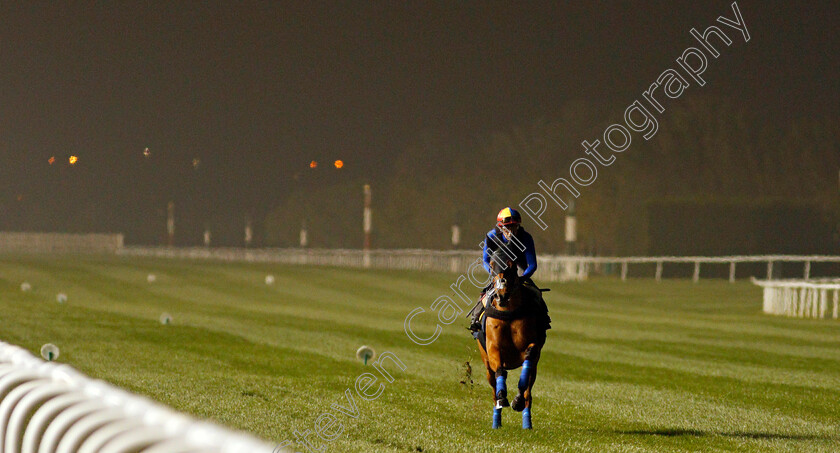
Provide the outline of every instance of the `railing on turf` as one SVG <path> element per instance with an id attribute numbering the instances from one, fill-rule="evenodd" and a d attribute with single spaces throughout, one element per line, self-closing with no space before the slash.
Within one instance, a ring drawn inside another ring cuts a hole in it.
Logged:
<path id="1" fill-rule="evenodd" d="M 124 246 L 124 236 L 120 234 L 98 234 L 46 233 L 24 232 L 10 232 L 0 231 L 0 253 L 28 254 L 33 253 L 113 253 Z"/>
<path id="2" fill-rule="evenodd" d="M 157 453 L 188 452 L 213 453 L 272 453 L 271 446 L 248 435 L 234 432 L 211 423 L 197 421 L 144 398 L 126 392 L 101 381 L 92 380 L 67 365 L 58 365 L 54 362 L 44 362 L 23 349 L 0 341 L 0 452 L 42 453 L 63 452 L 94 453 Z"/>
<path id="3" fill-rule="evenodd" d="M 820 318 L 830 318 L 838 319 L 840 312 L 840 279 L 788 280 L 768 280 L 762 281 L 753 279 L 753 283 L 763 288 L 763 309 L 764 313 L 797 317 Z"/>
<path id="4" fill-rule="evenodd" d="M 234 248 L 199 248 L 138 247 L 133 246 L 120 249 L 117 253 L 123 255 L 174 258 L 209 259 L 228 261 L 267 262 L 290 264 L 387 269 L 396 269 L 466 273 L 474 270 L 481 273 L 481 251 L 443 251 L 416 249 L 387 250 L 313 249 L 256 249 Z M 539 281 L 555 281 L 582 280 L 587 277 L 587 264 L 571 262 L 560 256 L 539 256 L 538 261 L 538 270 L 534 277 Z"/>
<path id="5" fill-rule="evenodd" d="M 694 264 L 692 278 L 694 282 L 699 281 L 701 273 L 701 264 L 729 264 L 729 281 L 734 282 L 736 278 L 736 265 L 740 263 L 766 263 L 766 274 L 768 280 L 773 278 L 774 272 L 774 263 L 781 263 L 785 262 L 802 263 L 803 267 L 803 278 L 807 280 L 811 275 L 811 263 L 840 263 L 840 256 L 812 255 L 736 255 L 715 257 L 695 256 L 626 257 L 562 257 L 567 262 L 586 263 L 591 271 L 607 265 L 615 265 L 620 266 L 620 275 L 622 280 L 626 280 L 630 264 L 656 264 L 654 277 L 658 282 L 662 278 L 664 263 L 679 264 Z"/>
<path id="6" fill-rule="evenodd" d="M 271 262 L 278 263 L 390 269 L 426 270 L 465 273 L 477 266 L 482 253 L 475 251 L 444 251 L 413 249 L 391 250 L 300 249 L 193 248 L 141 247 L 133 246 L 119 249 L 116 253 L 124 255 L 175 258 L 212 259 L 228 261 Z M 664 264 L 693 264 L 692 281 L 700 281 L 702 264 L 729 264 L 729 282 L 735 282 L 737 264 L 766 263 L 767 279 L 774 276 L 774 263 L 802 263 L 803 278 L 810 279 L 812 263 L 840 263 L 840 256 L 806 255 L 767 255 L 706 257 L 702 256 L 618 257 L 602 257 L 555 255 L 539 255 L 538 260 L 538 270 L 534 277 L 538 281 L 556 281 L 585 280 L 591 273 L 610 273 L 614 268 L 622 280 L 627 280 L 630 264 L 643 265 L 655 264 L 655 271 L 650 274 L 658 281 L 662 280 Z"/>

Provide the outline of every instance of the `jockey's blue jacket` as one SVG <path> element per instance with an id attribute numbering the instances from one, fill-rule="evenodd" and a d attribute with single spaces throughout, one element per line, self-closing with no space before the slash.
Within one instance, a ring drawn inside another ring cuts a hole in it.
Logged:
<path id="1" fill-rule="evenodd" d="M 484 239 L 483 260 L 485 269 L 490 273 L 490 263 L 492 255 L 502 245 L 515 255 L 515 264 L 522 272 L 521 276 L 526 279 L 531 277 L 537 269 L 537 263 L 536 254 L 533 237 L 520 226 L 511 241 L 506 240 L 501 232 L 496 228 L 489 231 Z"/>

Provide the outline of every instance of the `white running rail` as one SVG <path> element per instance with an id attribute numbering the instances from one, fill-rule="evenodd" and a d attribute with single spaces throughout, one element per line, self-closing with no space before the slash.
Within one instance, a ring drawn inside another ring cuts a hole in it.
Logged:
<path id="1" fill-rule="evenodd" d="M 434 271 L 461 273 L 467 272 L 474 263 L 481 258 L 481 252 L 461 250 L 446 251 L 417 249 L 379 249 L 373 250 L 278 248 L 248 249 L 244 248 L 209 248 L 203 247 L 179 248 L 131 246 L 118 249 L 117 254 L 121 255 L 172 258 L 205 259 L 228 261 L 267 262 L 302 265 L 323 265 L 327 266 Z M 811 274 L 811 263 L 840 262 L 840 256 L 810 255 L 786 255 L 716 256 L 600 257 L 557 255 L 538 255 L 539 267 L 534 277 L 537 282 L 584 280 L 592 273 L 603 272 L 608 265 L 616 265 L 622 280 L 627 280 L 629 265 L 634 264 L 656 264 L 654 278 L 658 281 L 662 280 L 664 263 L 694 265 L 693 279 L 696 283 L 701 278 L 701 264 L 729 264 L 729 282 L 736 281 L 736 264 L 766 262 L 767 279 L 771 279 L 774 273 L 774 263 L 802 263 L 803 279 L 809 279 Z"/>
<path id="2" fill-rule="evenodd" d="M 763 312 L 770 314 L 783 315 L 793 317 L 822 318 L 829 318 L 837 319 L 840 314 L 840 279 L 796 280 L 758 280 L 752 279 L 753 283 L 763 288 Z"/>
<path id="3" fill-rule="evenodd" d="M 483 254 L 479 251 L 466 251 L 462 250 L 444 251 L 417 249 L 398 249 L 394 250 L 378 249 L 369 251 L 348 249 L 305 249 L 297 248 L 285 249 L 273 248 L 257 249 L 235 248 L 207 248 L 203 247 L 185 248 L 151 247 L 130 246 L 117 250 L 117 254 L 122 255 L 167 258 L 204 259 L 227 261 L 264 262 L 303 265 L 312 265 L 388 269 L 398 269 L 462 273 L 467 272 L 475 263 L 479 263 Z M 585 280 L 588 274 L 588 263 L 571 261 L 564 256 L 538 256 L 538 269 L 534 277 L 538 281 L 552 281 Z"/>
<path id="4" fill-rule="evenodd" d="M 124 246 L 124 236 L 120 234 L 95 234 L 47 233 L 21 232 L 10 232 L 0 231 L 0 253 L 13 253 L 17 254 L 42 253 L 113 253 Z"/>
<path id="5" fill-rule="evenodd" d="M 119 389 L 104 382 L 91 379 L 69 366 L 41 360 L 20 347 L 0 342 L 0 453 L 264 453 L 279 452 L 269 445 L 244 433 L 237 433 L 212 423 L 194 420 L 150 400 Z"/>
<path id="6" fill-rule="evenodd" d="M 741 263 L 766 263 L 767 280 L 771 280 L 774 273 L 774 262 L 803 263 L 803 279 L 810 279 L 812 263 L 840 263 L 840 256 L 816 255 L 735 255 L 731 256 L 670 256 L 648 257 L 563 257 L 566 261 L 575 262 L 583 262 L 593 266 L 595 271 L 607 264 L 613 264 L 620 265 L 621 280 L 626 280 L 630 264 L 656 264 L 655 279 L 661 281 L 664 263 L 689 263 L 694 264 L 693 281 L 698 282 L 701 275 L 701 264 L 729 264 L 729 281 L 733 283 L 736 279 L 736 264 Z"/>

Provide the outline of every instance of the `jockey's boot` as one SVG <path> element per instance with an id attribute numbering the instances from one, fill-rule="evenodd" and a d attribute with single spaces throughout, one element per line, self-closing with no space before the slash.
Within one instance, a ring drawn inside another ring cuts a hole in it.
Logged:
<path id="1" fill-rule="evenodd" d="M 471 321 L 469 328 L 470 331 L 475 333 L 481 330 L 481 326 L 480 319 L 481 312 L 480 312 L 472 318 Z"/>
<path id="2" fill-rule="evenodd" d="M 481 325 L 480 318 L 484 308 L 481 302 L 481 298 L 483 297 L 483 293 L 479 300 L 470 312 L 470 317 L 471 317 L 469 329 L 473 333 L 477 332 L 481 330 Z"/>

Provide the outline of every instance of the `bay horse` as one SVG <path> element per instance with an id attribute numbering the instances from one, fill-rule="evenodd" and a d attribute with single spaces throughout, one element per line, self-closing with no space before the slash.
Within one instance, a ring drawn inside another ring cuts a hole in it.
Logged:
<path id="1" fill-rule="evenodd" d="M 531 289 L 524 286 L 513 261 L 501 248 L 493 254 L 490 264 L 493 286 L 487 293 L 489 300 L 485 302 L 485 314 L 486 350 L 479 338 L 478 344 L 481 355 L 486 368 L 488 381 L 492 389 L 495 403 L 493 414 L 493 429 L 501 427 L 501 412 L 503 407 L 511 406 L 513 410 L 522 412 L 522 429 L 532 429 L 531 416 L 532 390 L 537 374 L 537 366 L 546 337 L 546 331 L 539 326 L 536 301 L 529 300 L 530 297 L 540 297 L 538 288 Z M 508 370 L 519 368 L 521 365 L 522 369 L 518 385 L 518 392 L 511 405 L 508 401 L 506 379 Z"/>

